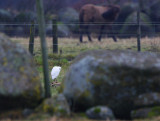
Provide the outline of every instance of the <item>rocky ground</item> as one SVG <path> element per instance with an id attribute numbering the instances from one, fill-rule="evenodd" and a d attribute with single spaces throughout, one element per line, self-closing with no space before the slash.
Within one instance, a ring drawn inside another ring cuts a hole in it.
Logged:
<path id="1" fill-rule="evenodd" d="M 52 97 L 44 100 L 43 97 L 43 87 L 42 65 L 40 53 L 38 48 L 35 49 L 35 54 L 34 61 L 29 53 L 19 45 L 12 42 L 6 36 L 2 35 L 0 37 L 0 65 L 1 63 L 0 74 L 0 102 L 1 106 L 0 111 L 0 120 L 9 120 L 13 119 L 18 120 L 53 120 L 76 121 L 102 120 L 118 120 L 122 119 L 127 120 L 131 119 L 133 120 L 158 121 L 160 113 L 160 93 L 159 86 L 160 56 L 158 53 L 159 47 L 151 45 L 150 48 L 146 46 L 143 40 L 143 50 L 153 50 L 157 53 L 146 52 L 138 53 L 136 51 L 120 50 L 107 50 L 105 49 L 111 47 L 112 40 L 109 40 L 110 43 L 104 44 L 106 42 L 98 43 L 96 42 L 80 45 L 75 41 L 71 44 L 75 44 L 75 48 L 65 49 L 62 55 L 49 54 L 49 69 L 55 64 L 61 65 L 63 70 L 61 75 L 58 79 L 62 84 L 60 87 L 52 89 Z M 79 53 L 77 52 L 86 51 L 87 47 L 93 49 L 96 45 L 95 49 L 100 48 L 105 50 L 91 50 L 82 54 L 75 58 Z M 120 41 L 117 45 L 113 45 L 111 49 L 123 47 L 121 45 L 125 41 Z M 127 48 L 133 48 L 128 45 L 123 44 Z M 66 54 L 73 52 L 75 54 Z M 40 73 L 40 77 L 38 76 L 38 72 Z M 49 52 L 52 50 L 49 47 Z M 66 43 L 67 46 L 68 41 Z"/>

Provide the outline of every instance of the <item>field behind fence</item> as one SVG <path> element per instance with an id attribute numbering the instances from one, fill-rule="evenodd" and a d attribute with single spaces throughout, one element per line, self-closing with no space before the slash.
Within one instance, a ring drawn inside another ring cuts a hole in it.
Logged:
<path id="1" fill-rule="evenodd" d="M 137 38 L 129 38 L 121 39 L 123 38 L 118 38 L 118 42 L 115 43 L 112 39 L 113 38 L 103 38 L 101 42 L 98 41 L 97 38 L 93 38 L 93 42 L 88 42 L 88 38 L 86 37 L 84 37 L 84 43 L 79 43 L 79 39 L 77 38 L 70 38 L 66 37 L 64 38 L 58 38 L 58 48 L 59 54 L 61 50 L 62 52 L 62 54 L 70 54 L 77 55 L 82 52 L 89 50 L 98 49 L 103 49 L 112 50 L 116 49 L 123 50 L 133 50 L 137 51 Z M 141 45 L 142 51 L 158 52 L 160 48 L 160 37 L 154 37 L 148 38 L 150 37 L 145 37 L 141 39 Z M 20 44 L 26 48 L 27 50 L 29 47 L 29 38 L 15 37 L 10 38 L 15 42 Z M 41 50 L 39 37 L 36 37 L 34 42 L 34 54 L 40 54 L 40 48 Z M 51 37 L 47 37 L 46 40 L 47 41 L 48 53 L 53 53 L 53 44 L 52 39 Z"/>
<path id="2" fill-rule="evenodd" d="M 142 31 L 134 30 L 131 29 L 128 33 L 118 33 L 118 30 L 116 29 L 117 25 L 122 25 L 120 24 L 114 24 L 113 27 L 113 34 L 114 32 L 118 39 L 118 42 L 114 42 L 112 38 L 110 36 L 112 35 L 108 32 L 107 28 L 105 29 L 103 35 L 102 40 L 100 43 L 97 38 L 99 29 L 97 25 L 97 27 L 92 27 L 90 28 L 91 34 L 92 39 L 93 37 L 93 42 L 89 42 L 87 37 L 84 33 L 84 42 L 82 43 L 79 42 L 79 34 L 77 33 L 68 33 L 65 35 L 58 30 L 59 26 L 60 28 L 65 25 L 59 24 L 52 23 L 54 24 L 52 24 L 46 24 L 46 26 L 50 26 L 50 32 L 48 32 L 48 34 L 46 29 L 47 36 L 46 40 L 47 40 L 48 53 L 53 53 L 53 51 L 56 53 L 60 52 L 64 54 L 71 54 L 76 55 L 86 50 L 99 49 L 110 49 L 108 50 L 116 49 L 120 49 L 127 50 L 125 49 L 134 50 L 138 50 L 138 42 L 137 44 L 138 39 L 142 39 L 138 41 L 142 42 L 141 43 L 141 50 L 144 51 L 158 51 L 159 49 L 159 42 L 160 40 L 159 35 L 160 34 L 153 31 Z M 23 34 L 19 33 L 13 33 L 10 36 L 9 27 L 7 33 L 5 30 L 1 29 L 1 30 L 12 38 L 12 40 L 22 45 L 27 49 L 31 48 L 30 49 L 30 51 L 35 51 L 30 53 L 38 54 L 41 47 L 40 46 L 40 41 L 38 35 L 38 25 L 33 23 L 29 24 L 17 24 L 9 25 L 13 27 L 17 28 L 17 26 L 21 26 L 23 29 Z M 130 24 L 132 23 L 125 25 L 122 26 L 128 26 L 132 25 L 134 29 L 138 25 L 134 23 Z M 157 26 L 160 26 L 160 24 L 152 24 L 153 30 L 155 30 Z M 10 26 L 7 24 L 2 24 L 1 26 Z M 80 31 L 78 29 L 78 27 L 76 31 Z M 5 29 L 8 27 L 4 27 Z M 29 44 L 30 42 L 30 46 L 29 48 Z M 140 27 L 143 26 L 142 24 Z M 53 42 L 58 41 L 55 43 Z M 150 25 L 150 23 L 147 24 Z"/>

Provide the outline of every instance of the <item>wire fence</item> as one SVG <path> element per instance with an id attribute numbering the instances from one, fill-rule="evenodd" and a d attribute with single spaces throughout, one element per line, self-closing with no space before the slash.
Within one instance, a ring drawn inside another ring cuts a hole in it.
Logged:
<path id="1" fill-rule="evenodd" d="M 97 37 L 99 33 L 101 24 L 102 25 L 110 25 L 107 23 L 98 23 L 90 24 L 90 28 L 89 30 L 94 41 L 93 43 L 89 43 L 87 38 L 85 34 L 84 38 L 84 42 L 85 44 L 79 42 L 79 27 L 80 23 L 59 23 L 58 24 L 48 23 L 46 25 L 46 31 L 48 47 L 50 53 L 52 53 L 53 45 L 57 46 L 58 47 L 58 51 L 63 50 L 67 51 L 64 53 L 78 53 L 78 51 L 81 51 L 90 49 L 118 49 L 122 48 L 123 49 L 127 49 L 131 48 L 135 49 L 137 45 L 137 23 L 129 23 L 123 24 L 119 22 L 120 23 L 115 23 L 111 26 L 113 26 L 113 33 L 110 33 L 110 32 L 106 26 L 106 28 L 102 34 L 102 42 L 98 42 Z M 31 30 L 32 23 L 12 23 L 2 24 L 1 22 L 0 27 L 0 32 L 2 32 L 10 36 L 15 42 L 19 43 L 25 47 L 27 49 L 29 48 L 29 42 L 31 35 L 30 28 Z M 153 23 L 140 23 L 141 29 L 142 44 L 142 48 L 147 46 L 149 48 L 153 48 L 153 46 L 155 46 L 159 45 L 159 37 L 160 33 L 158 28 L 160 28 L 160 22 L 157 22 Z M 38 24 L 34 22 L 34 34 L 35 42 L 30 44 L 34 44 L 34 53 L 35 53 L 37 52 L 35 51 L 40 49 L 40 43 L 38 37 Z M 58 43 L 53 43 L 53 26 L 54 26 L 57 25 L 57 31 Z M 115 34 L 118 39 L 117 43 L 113 42 L 112 38 L 110 37 Z M 114 46 L 118 47 L 114 48 Z"/>
<path id="2" fill-rule="evenodd" d="M 6 34 L 10 36 L 29 36 L 29 32 L 30 26 L 33 24 L 29 23 L 16 23 L 12 24 L 0 24 L 0 31 L 5 33 Z M 114 23 L 113 26 L 114 29 L 112 30 L 117 34 L 123 36 L 123 35 L 125 36 L 129 35 L 128 36 L 136 35 L 132 33 L 135 33 L 134 29 L 136 29 L 137 24 L 136 22 L 134 23 L 124 23 L 126 24 L 120 23 Z M 63 37 L 66 30 L 67 33 L 66 27 L 70 29 L 72 29 L 71 30 L 70 34 L 66 34 L 65 36 L 69 36 L 68 37 L 74 34 L 78 34 L 78 28 L 81 24 L 77 23 L 58 23 L 58 33 L 61 38 L 61 36 Z M 142 35 L 145 34 L 143 35 L 149 36 L 155 34 L 159 34 L 160 32 L 159 27 L 160 29 L 160 23 L 141 23 L 142 31 Z M 97 34 L 99 30 L 101 25 L 109 25 L 111 24 L 103 23 L 93 23 L 95 24 L 90 24 L 92 31 L 97 31 Z M 52 28 L 53 24 L 46 24 L 46 32 L 48 36 L 52 36 Z M 35 23 L 34 26 L 35 24 L 36 35 L 38 35 L 38 24 Z M 128 30 L 124 30 L 125 31 L 129 33 L 127 33 L 123 32 L 123 28 L 124 29 L 127 29 L 128 26 Z M 89 25 L 87 24 L 83 24 L 84 25 Z M 107 32 L 107 27 L 106 30 Z M 158 31 L 157 29 L 158 27 Z M 70 31 L 69 29 L 68 31 Z M 105 32 L 104 34 L 106 34 Z M 64 28 L 61 28 L 62 27 Z M 62 30 L 63 29 L 65 30 Z M 73 29 L 75 30 L 72 30 Z"/>

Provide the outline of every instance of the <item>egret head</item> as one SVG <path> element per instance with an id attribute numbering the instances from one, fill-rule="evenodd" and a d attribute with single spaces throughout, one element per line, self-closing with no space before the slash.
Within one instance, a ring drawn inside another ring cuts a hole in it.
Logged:
<path id="1" fill-rule="evenodd" d="M 55 68 L 61 70 L 61 67 L 59 66 L 55 66 L 52 68 Z"/>

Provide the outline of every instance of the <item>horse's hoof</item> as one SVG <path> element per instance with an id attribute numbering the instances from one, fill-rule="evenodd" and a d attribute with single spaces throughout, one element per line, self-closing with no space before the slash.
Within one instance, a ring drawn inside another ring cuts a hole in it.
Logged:
<path id="1" fill-rule="evenodd" d="M 117 42 L 117 39 L 115 38 L 113 38 L 114 42 Z"/>
<path id="2" fill-rule="evenodd" d="M 98 38 L 98 41 L 101 42 L 101 38 Z"/>

